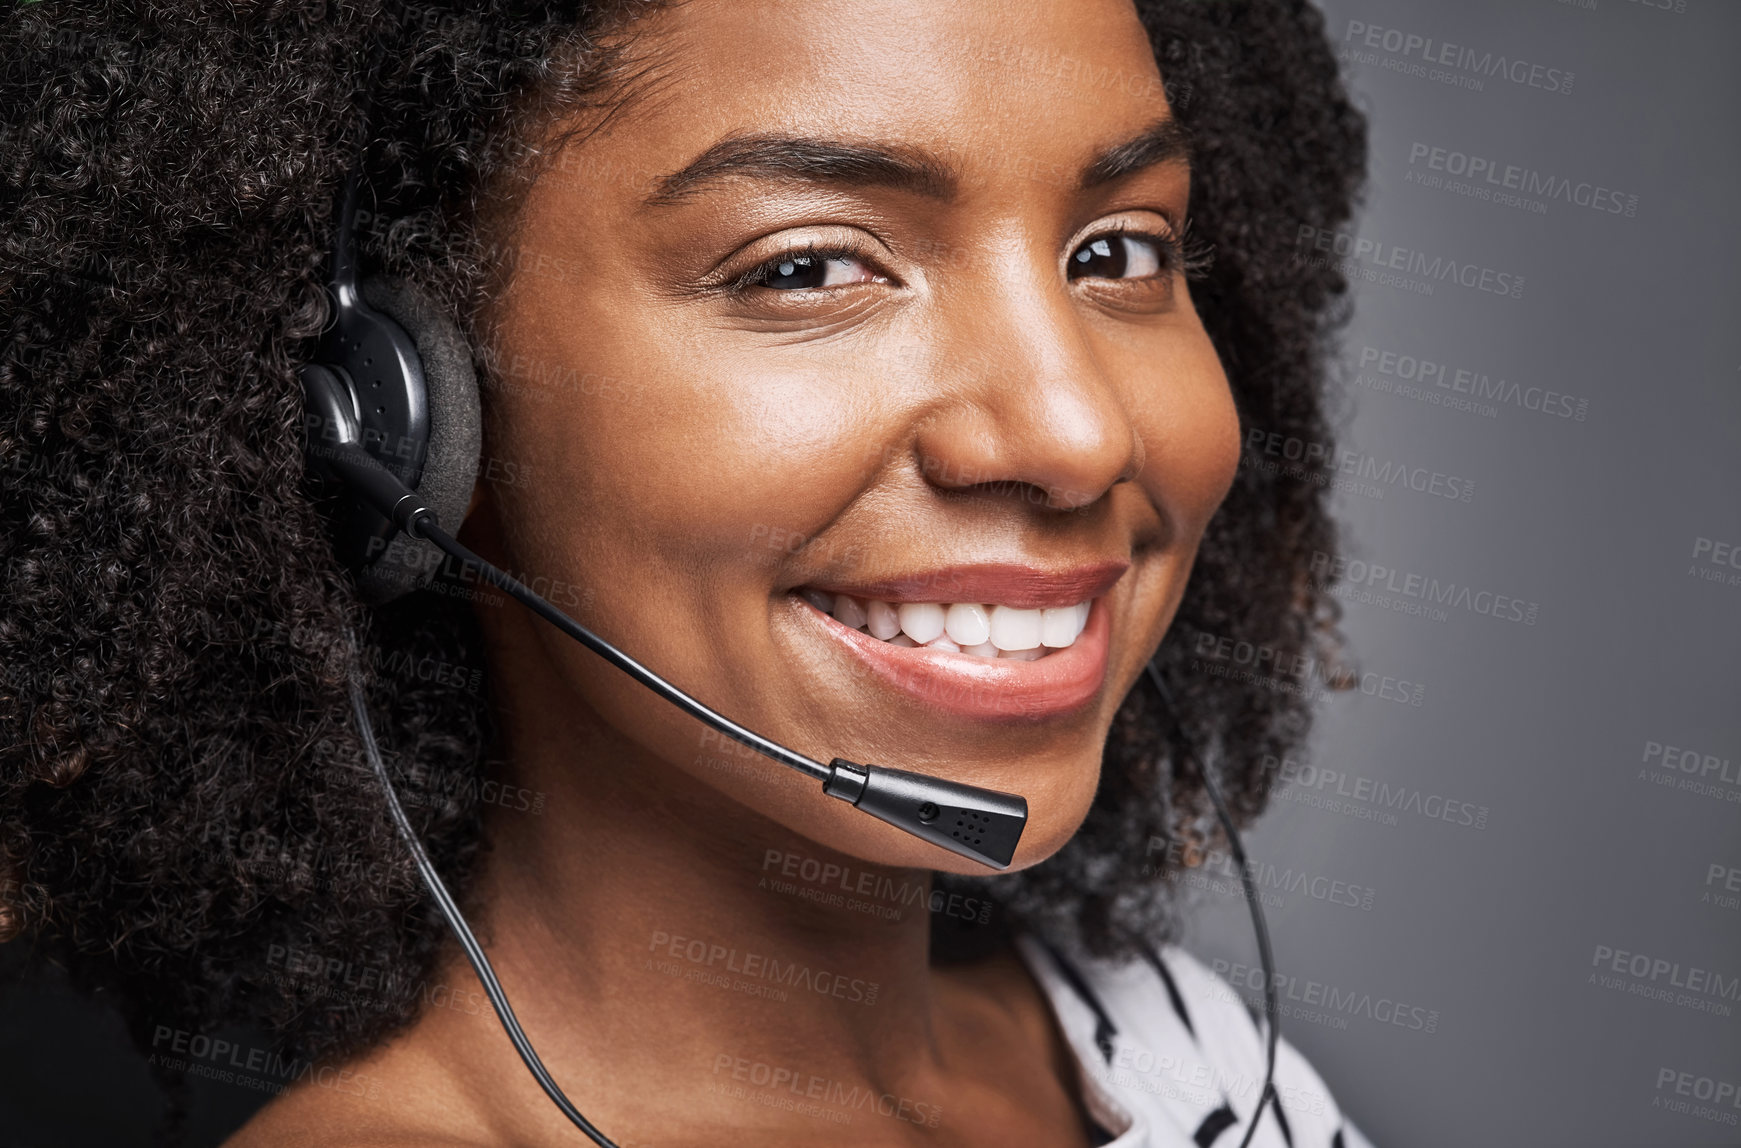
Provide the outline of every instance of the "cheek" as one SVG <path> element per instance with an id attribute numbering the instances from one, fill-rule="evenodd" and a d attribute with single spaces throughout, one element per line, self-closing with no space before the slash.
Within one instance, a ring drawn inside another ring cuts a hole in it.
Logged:
<path id="1" fill-rule="evenodd" d="M 583 365 L 588 374 L 545 372 L 555 380 L 538 387 L 506 389 L 496 406 L 503 448 L 526 458 L 546 480 L 512 492 L 514 503 L 505 520 L 519 526 L 512 541 L 556 546 L 619 575 L 632 567 L 645 590 L 673 578 L 689 582 L 704 579 L 712 589 L 764 579 L 774 565 L 799 551 L 848 499 L 865 471 L 865 418 L 809 371 L 771 372 L 766 361 L 748 362 L 605 315 L 592 321 L 539 321 L 502 334 L 526 361 Z"/>
<path id="2" fill-rule="evenodd" d="M 1201 461 L 1204 488 L 1210 506 L 1204 523 L 1220 505 L 1231 488 L 1240 465 L 1242 456 L 1240 419 L 1229 384 L 1218 360 L 1213 360 L 1213 397 L 1205 403 L 1203 434 L 1204 457 Z"/>
<path id="3" fill-rule="evenodd" d="M 1193 550 L 1202 532 L 1230 490 L 1241 460 L 1240 421 L 1225 372 L 1205 334 L 1168 358 L 1160 379 L 1152 385 L 1159 399 L 1151 405 L 1144 433 L 1145 457 L 1144 482 L 1150 494 L 1165 511 L 1173 543 Z"/>

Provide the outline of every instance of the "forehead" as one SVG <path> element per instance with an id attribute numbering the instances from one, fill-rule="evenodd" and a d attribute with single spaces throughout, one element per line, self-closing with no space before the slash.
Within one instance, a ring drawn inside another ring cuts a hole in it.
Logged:
<path id="1" fill-rule="evenodd" d="M 626 154 L 641 172 L 668 174 L 722 139 L 754 130 L 816 137 L 896 141 L 939 157 L 971 184 L 1001 168 L 1077 160 L 1110 142 L 1127 138 L 1167 115 L 1167 102 L 1151 49 L 1130 0 L 689 0 L 643 21 L 635 54 L 646 62 L 629 103 L 587 144 Z"/>

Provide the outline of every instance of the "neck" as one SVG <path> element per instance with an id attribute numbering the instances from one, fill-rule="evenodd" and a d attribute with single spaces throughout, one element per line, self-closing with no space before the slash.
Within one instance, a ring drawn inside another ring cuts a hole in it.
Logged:
<path id="1" fill-rule="evenodd" d="M 473 896 L 479 931 L 528 1033 L 558 1081 L 614 1081 L 613 1090 L 571 1089 L 571 1098 L 602 1127 L 608 1117 L 630 1128 L 667 1120 L 677 1095 L 700 1125 L 742 1125 L 772 1101 L 841 1086 L 912 1098 L 940 1061 L 937 1016 L 947 1003 L 929 964 L 930 871 L 870 865 L 799 836 L 640 747 L 600 719 L 566 683 L 536 618 L 510 604 L 481 611 L 497 697 L 500 731 L 493 774 L 505 784 L 485 805 L 489 851 Z M 513 1084 L 517 1105 L 535 1087 L 504 1038 L 478 1036 L 479 1049 Z M 783 772 L 783 767 L 723 740 L 708 757 L 721 769 Z"/>

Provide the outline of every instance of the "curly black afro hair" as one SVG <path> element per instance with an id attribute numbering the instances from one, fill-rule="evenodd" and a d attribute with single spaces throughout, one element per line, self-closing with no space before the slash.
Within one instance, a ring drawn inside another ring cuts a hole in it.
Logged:
<path id="1" fill-rule="evenodd" d="M 558 114 L 611 106 L 636 76 L 618 36 L 649 3 L 319 1 L 74 3 L 7 3 L 0 24 L 0 675 L 0 939 L 35 937 L 35 955 L 131 1002 L 133 1025 L 247 1023 L 273 1029 L 304 1055 L 339 1055 L 377 1042 L 413 1017 L 444 938 L 362 759 L 346 695 L 347 629 L 358 633 L 378 731 L 398 762 L 407 806 L 438 867 L 459 890 L 475 867 L 493 732 L 487 672 L 467 603 L 428 591 L 367 608 L 334 558 L 304 474 L 301 389 L 295 372 L 329 316 L 324 286 L 336 190 L 369 123 L 367 262 L 420 284 L 471 328 L 490 287 L 481 212 L 503 181 L 529 170 L 529 141 Z M 1335 664 L 1335 613 L 1310 557 L 1334 549 L 1324 485 L 1247 461 L 1206 536 L 1179 616 L 1159 654 L 1180 721 L 1162 721 L 1151 690 L 1134 689 L 1110 732 L 1101 788 L 1084 827 L 1059 855 L 1029 871 L 982 881 L 1012 922 L 1106 955 L 1168 933 L 1171 866 L 1145 866 L 1157 841 L 1199 840 L 1210 824 L 1199 763 L 1214 760 L 1237 818 L 1260 813 L 1273 779 L 1261 767 L 1305 736 L 1310 711 L 1298 685 L 1192 665 L 1200 640 L 1248 642 L 1282 664 Z M 1348 219 L 1365 170 L 1365 122 L 1346 98 L 1319 13 L 1302 0 L 1138 0 L 1175 113 L 1194 141 L 1193 232 L 1214 254 L 1192 289 L 1247 426 L 1327 444 L 1323 378 L 1327 342 L 1346 308 L 1342 276 L 1296 256 L 1301 227 L 1332 228 Z M 345 953 L 379 970 L 381 991 L 341 998 L 317 981 L 279 975 L 286 950 Z M 487 406 L 493 365 L 478 353 Z"/>

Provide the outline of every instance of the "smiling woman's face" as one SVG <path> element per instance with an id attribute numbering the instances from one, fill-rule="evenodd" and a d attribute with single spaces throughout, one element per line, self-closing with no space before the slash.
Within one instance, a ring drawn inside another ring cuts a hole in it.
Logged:
<path id="1" fill-rule="evenodd" d="M 1190 181 L 1148 41 L 1128 0 L 803 0 L 694 0 L 644 22 L 640 46 L 656 63 L 650 89 L 536 180 L 520 206 L 514 277 L 493 312 L 501 386 L 489 394 L 489 455 L 519 461 L 530 481 L 480 487 L 508 567 L 566 580 L 593 593 L 582 620 L 719 711 L 802 752 L 910 769 L 1026 796 L 1032 811 L 1016 868 L 1054 853 L 1087 813 L 1112 717 L 1175 613 L 1204 526 L 1227 491 L 1237 463 L 1237 420 L 1224 374 L 1190 300 L 1177 252 Z M 984 871 L 819 795 L 816 783 L 771 764 L 748 766 L 711 734 L 545 626 L 537 640 L 579 715 L 644 753 L 635 776 L 669 786 L 676 770 L 807 836 L 873 862 Z"/>

